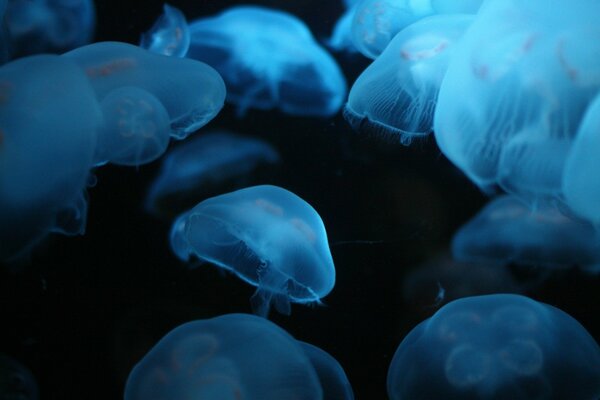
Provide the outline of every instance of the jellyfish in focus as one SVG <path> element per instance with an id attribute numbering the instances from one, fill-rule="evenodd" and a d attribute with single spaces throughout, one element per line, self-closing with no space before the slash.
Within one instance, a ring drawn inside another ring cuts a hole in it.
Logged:
<path id="1" fill-rule="evenodd" d="M 0 399 L 5 400 L 39 400 L 39 391 L 38 386 L 31 372 L 24 365 L 10 357 L 0 354 Z"/>
<path id="2" fill-rule="evenodd" d="M 600 265 L 600 239 L 595 228 L 587 222 L 573 218 L 565 214 L 553 203 L 545 202 L 538 204 L 536 208 L 532 209 L 515 197 L 506 195 L 496 198 L 487 205 L 455 234 L 452 243 L 452 252 L 455 258 L 463 261 L 509 263 L 544 266 L 552 268 L 564 268 L 576 265 L 592 271 Z"/>
<path id="3" fill-rule="evenodd" d="M 190 42 L 190 34 L 186 18 L 180 10 L 168 4 L 164 4 L 164 14 L 160 16 L 153 26 L 147 33 L 143 34 L 140 43 L 140 47 L 155 53 L 169 56 L 180 57 L 184 57 L 188 50 Z"/>
<path id="4" fill-rule="evenodd" d="M 502 294 L 463 298 L 449 303 L 436 312 L 433 316 L 416 326 L 403 340 L 396 351 L 388 371 L 387 386 L 391 400 L 404 399 L 470 398 L 485 399 L 594 399 L 600 397 L 600 348 L 591 335 L 573 318 L 555 307 L 518 295 Z"/>
<path id="5" fill-rule="evenodd" d="M 448 64 L 457 44 L 474 19 L 472 15 L 454 14 L 452 15 L 437 15 L 426 18 L 412 24 L 397 34 L 383 52 L 357 79 L 350 90 L 348 101 L 344 109 L 344 117 L 355 130 L 365 130 L 396 139 L 407 146 L 413 139 L 426 136 L 431 132 L 433 125 L 433 118 L 438 92 Z"/>
<path id="6" fill-rule="evenodd" d="M 285 12 L 252 6 L 240 6 L 231 8 L 216 16 L 197 20 L 190 24 L 191 41 L 187 57 L 202 61 L 212 66 L 222 75 L 227 87 L 227 101 L 235 105 L 241 117 L 250 107 L 265 110 L 277 108 L 288 115 L 329 117 L 339 110 L 346 95 L 346 82 L 341 70 L 333 58 L 317 43 L 306 25 L 294 16 Z"/>
<path id="7" fill-rule="evenodd" d="M 290 314 L 290 302 L 305 304 L 318 302 L 332 290 L 335 282 L 335 270 L 327 239 L 325 228 L 319 214 L 305 201 L 293 193 L 276 186 L 265 185 L 246 188 L 205 200 L 179 217 L 173 224 L 171 232 L 171 248 L 181 260 L 188 261 L 192 256 L 232 272 L 245 281 L 258 288 L 251 299 L 252 310 L 258 315 L 267 316 L 272 302 L 278 311 L 284 314 Z"/>
<path id="8" fill-rule="evenodd" d="M 298 342 L 311 362 L 318 376 L 321 387 L 323 391 L 323 398 L 329 400 L 354 400 L 354 395 L 349 381 L 343 369 L 337 360 L 328 353 L 321 349 L 309 343 L 298 341 Z"/>
<path id="9" fill-rule="evenodd" d="M 261 177 L 266 176 L 280 160 L 277 150 L 268 143 L 260 139 L 247 137 L 224 131 L 216 131 L 201 134 L 194 138 L 186 140 L 179 146 L 171 150 L 163 162 L 158 176 L 153 183 L 146 200 L 146 209 L 154 214 L 173 217 L 190 208 L 205 198 L 260 183 Z"/>
<path id="10" fill-rule="evenodd" d="M 125 387 L 124 400 L 173 400 L 186 399 L 225 400 L 246 399 L 277 400 L 283 399 L 320 400 L 323 396 L 318 377 L 310 361 L 297 341 L 281 328 L 265 319 L 245 314 L 229 314 L 209 319 L 188 322 L 172 330 L 157 343 L 131 371 Z"/>

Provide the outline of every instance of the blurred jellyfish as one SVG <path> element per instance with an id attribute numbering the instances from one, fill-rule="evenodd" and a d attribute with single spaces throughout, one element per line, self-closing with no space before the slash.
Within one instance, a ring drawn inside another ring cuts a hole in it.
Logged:
<path id="1" fill-rule="evenodd" d="M 46 52 L 60 53 L 89 43 L 92 39 L 95 27 L 95 8 L 92 0 L 9 0 L 7 9 L 6 21 L 10 37 L 13 56 L 20 56 Z"/>
<path id="2" fill-rule="evenodd" d="M 317 375 L 310 361 L 297 341 L 281 328 L 265 319 L 246 314 L 229 314 L 205 320 L 189 322 L 177 327 L 160 340 L 132 370 L 126 383 L 124 400 L 161 400 L 184 399 L 226 400 L 245 399 L 278 400 L 283 399 L 316 400 L 324 399 Z"/>
<path id="3" fill-rule="evenodd" d="M 187 22 L 183 13 L 178 9 L 168 4 L 164 4 L 164 14 L 160 16 L 151 29 L 146 33 L 142 35 L 140 46 L 152 52 L 168 56 L 184 57 L 188 50 L 190 42 L 190 34 Z"/>
<path id="4" fill-rule="evenodd" d="M 87 203 L 82 192 L 86 185 L 89 171 L 93 164 L 93 155 L 96 143 L 96 133 L 101 123 L 101 113 L 93 89 L 83 71 L 64 57 L 45 55 L 28 57 L 11 62 L 0 68 L 0 259 L 7 259 L 26 252 L 50 231 L 66 233 L 81 233 L 85 227 Z"/>
<path id="5" fill-rule="evenodd" d="M 387 386 L 391 400 L 403 399 L 466 398 L 489 399 L 596 399 L 600 394 L 600 348 L 589 333 L 577 321 L 561 310 L 519 295 L 499 294 L 459 299 L 444 306 L 430 318 L 417 325 L 401 342 L 394 356 L 388 371 Z"/>
<path id="6" fill-rule="evenodd" d="M 31 372 L 25 366 L 13 359 L 0 353 L 0 399 L 5 400 L 35 400 L 39 399 L 39 390 L 36 382 Z"/>
<path id="7" fill-rule="evenodd" d="M 484 189 L 499 183 L 508 191 L 530 201 L 549 196 L 560 197 L 562 172 L 569 149 L 585 111 L 600 87 L 600 30 L 596 16 L 600 14 L 600 3 L 590 0 L 578 0 L 567 3 L 558 0 L 508 1 L 487 1 L 454 53 L 441 86 L 434 119 L 434 129 L 437 142 L 443 153 L 480 187 Z"/>
<path id="8" fill-rule="evenodd" d="M 426 18 L 409 26 L 396 35 L 380 56 L 360 75 L 352 87 L 344 111 L 344 117 L 355 130 L 367 130 L 395 138 L 404 144 L 410 144 L 414 138 L 426 136 L 431 132 L 438 91 L 456 44 L 473 21 L 473 15 L 438 15 Z"/>
<path id="9" fill-rule="evenodd" d="M 323 350 L 311 344 L 300 341 L 298 341 L 314 368 L 318 376 L 321 387 L 323 391 L 323 399 L 332 400 L 354 400 L 354 395 L 350 383 L 343 369 L 336 359 Z"/>
<path id="10" fill-rule="evenodd" d="M 276 149 L 266 142 L 260 139 L 242 136 L 227 132 L 206 132 L 186 141 L 171 151 L 163 162 L 159 175 L 152 185 L 146 200 L 146 209 L 154 214 L 173 217 L 190 208 L 205 198 L 260 183 L 261 178 L 267 175 L 268 170 L 280 161 L 280 157 Z"/>
<path id="11" fill-rule="evenodd" d="M 348 4 L 346 10 L 335 24 L 331 37 L 327 40 L 326 44 L 332 49 L 339 52 L 344 51 L 352 53 L 358 52 L 353 43 L 351 31 L 353 18 L 356 11 L 358 2 L 354 4 Z"/>
<path id="12" fill-rule="evenodd" d="M 346 84 L 343 74 L 333 58 L 316 42 L 306 25 L 294 16 L 281 11 L 252 6 L 240 6 L 229 9 L 217 16 L 194 21 L 190 26 L 191 42 L 187 57 L 205 62 L 219 71 L 226 83 L 227 89 L 227 101 L 235 105 L 239 115 L 243 115 L 248 108 L 267 109 L 277 108 L 290 115 L 329 117 L 339 110 L 346 95 Z"/>
<path id="13" fill-rule="evenodd" d="M 452 252 L 457 259 L 467 261 L 480 261 L 548 266 L 554 268 L 562 268 L 576 265 L 591 269 L 600 265 L 600 237 L 592 225 L 586 222 L 572 218 L 564 214 L 553 203 L 541 203 L 533 210 L 519 200 L 511 196 L 502 196 L 493 200 L 455 234 L 452 244 Z"/>
<path id="14" fill-rule="evenodd" d="M 331 291 L 335 282 L 335 270 L 328 244 L 325 228 L 319 215 L 309 204 L 294 194 L 280 187 L 265 185 L 251 187 L 207 199 L 179 217 L 173 225 L 171 232 L 171 248 L 179 258 L 187 262 L 193 255 L 203 261 L 207 261 L 232 272 L 245 281 L 258 287 L 251 299 L 253 312 L 266 317 L 272 302 L 279 313 L 290 314 L 290 301 L 304 304 L 317 302 Z"/>

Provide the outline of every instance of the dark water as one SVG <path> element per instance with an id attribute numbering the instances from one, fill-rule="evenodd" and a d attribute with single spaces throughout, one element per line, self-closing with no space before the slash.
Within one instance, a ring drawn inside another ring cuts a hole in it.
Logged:
<path id="1" fill-rule="evenodd" d="M 276 112 L 249 112 L 244 119 L 236 119 L 233 109 L 228 106 L 204 129 L 223 128 L 266 139 L 280 151 L 283 161 L 279 175 L 269 182 L 291 190 L 312 204 L 324 219 L 337 272 L 337 283 L 332 293 L 324 299 L 324 306 L 313 308 L 293 305 L 291 317 L 272 314 L 271 319 L 299 339 L 317 345 L 332 354 L 344 367 L 358 399 L 386 399 L 385 381 L 388 365 L 399 342 L 415 324 L 435 312 L 436 284 L 418 288 L 412 298 L 403 293 L 403 280 L 422 264 L 446 252 L 453 232 L 486 202 L 486 198 L 438 151 L 433 138 L 406 147 L 352 132 L 340 114 L 331 119 L 292 118 Z M 158 169 L 158 162 L 138 168 L 104 167 L 97 172 L 98 185 L 89 190 L 90 210 L 86 236 L 73 238 L 53 237 L 34 252 L 31 264 L 18 273 L 0 272 L 0 350 L 26 364 L 37 378 L 43 399 L 122 399 L 123 385 L 132 366 L 162 335 L 183 322 L 234 312 L 250 312 L 249 298 L 255 290 L 232 276 L 227 276 L 207 265 L 190 271 L 171 254 L 167 239 L 169 225 L 146 214 L 141 208 L 148 186 Z M 531 298 L 557 306 L 579 320 L 597 340 L 600 336 L 599 280 L 573 270 L 552 275 L 512 267 L 513 276 Z M 140 34 L 149 28 L 162 10 L 162 3 L 152 0 L 98 1 L 98 27 L 96 40 L 115 40 L 137 43 Z M 317 37 L 326 37 L 342 9 L 340 4 L 318 0 L 255 1 L 254 3 L 286 10 L 306 21 Z M 241 1 L 172 1 L 190 19 L 217 12 Z M 368 63 L 363 57 L 337 56 L 350 84 Z"/>

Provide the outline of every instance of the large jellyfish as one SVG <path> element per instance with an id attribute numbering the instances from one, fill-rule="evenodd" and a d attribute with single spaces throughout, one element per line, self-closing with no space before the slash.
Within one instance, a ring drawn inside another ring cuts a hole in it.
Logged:
<path id="1" fill-rule="evenodd" d="M 280 157 L 276 149 L 261 139 L 244 136 L 224 131 L 215 131 L 201 134 L 194 138 L 187 140 L 171 151 L 163 161 L 159 175 L 153 183 L 146 200 L 146 209 L 157 215 L 174 216 L 194 206 L 199 200 L 254 184 L 262 183 L 260 177 L 267 174 L 269 168 L 279 163 Z M 215 193 L 215 187 L 228 189 Z"/>
<path id="2" fill-rule="evenodd" d="M 573 318 L 557 308 L 519 295 L 497 294 L 464 298 L 451 302 L 439 310 L 430 318 L 417 325 L 401 342 L 389 367 L 387 385 L 391 400 L 406 399 L 417 400 L 442 399 L 566 399 L 597 399 L 600 395 L 600 348 L 591 335 Z"/>
<path id="3" fill-rule="evenodd" d="M 219 71 L 226 83 L 227 89 L 227 101 L 235 105 L 241 116 L 248 108 L 267 109 L 277 108 L 287 114 L 305 116 L 331 116 L 339 110 L 346 95 L 346 84 L 343 74 L 335 61 L 315 40 L 306 25 L 294 16 L 285 12 L 252 6 L 240 6 L 229 9 L 217 16 L 198 20 L 190 24 L 191 42 L 187 56 L 207 63 Z"/>
<path id="4" fill-rule="evenodd" d="M 298 341 L 314 368 L 318 376 L 321 387 L 323 391 L 323 398 L 329 400 L 354 400 L 354 396 L 351 385 L 342 367 L 337 360 L 328 353 L 321 349 L 309 343 Z"/>
<path id="5" fill-rule="evenodd" d="M 448 64 L 457 43 L 475 18 L 471 15 L 459 14 L 431 16 L 412 24 L 397 34 L 383 52 L 358 78 L 352 87 L 344 111 L 344 116 L 355 130 L 366 130 L 392 137 L 404 144 L 410 144 L 413 139 L 427 135 L 432 131 L 434 113 L 438 92 Z"/>
<path id="6" fill-rule="evenodd" d="M 233 272 L 239 277 L 258 288 L 251 299 L 253 312 L 266 317 L 272 302 L 277 310 L 285 314 L 290 314 L 290 302 L 303 303 L 315 303 L 331 291 L 335 282 L 335 270 L 328 244 L 325 228 L 319 215 L 309 204 L 296 195 L 280 187 L 266 185 L 250 187 L 201 201 L 197 206 L 180 216 L 173 225 L 171 233 L 171 248 L 181 260 L 188 260 L 193 256 Z"/>
<path id="7" fill-rule="evenodd" d="M 600 2 L 589 0 L 578 0 L 566 3 L 558 0 L 508 1 L 492 0 L 485 3 L 472 26 L 468 30 L 453 56 L 441 86 L 434 119 L 434 131 L 437 142 L 443 153 L 480 187 L 487 188 L 499 184 L 506 190 L 532 202 L 543 197 L 560 195 L 562 173 L 569 149 L 586 108 L 600 88 L 600 25 L 596 22 L 600 11 Z"/>
<path id="8" fill-rule="evenodd" d="M 245 314 L 229 314 L 209 319 L 189 322 L 179 326 L 170 332 L 157 343 L 132 370 L 126 383 L 124 400 L 172 400 L 189 399 L 220 400 L 250 399 L 271 400 L 291 399 L 304 400 L 319 400 L 324 397 L 318 377 L 308 357 L 295 339 L 282 329 L 265 319 Z"/>
<path id="9" fill-rule="evenodd" d="M 164 4 L 164 12 L 155 23 L 148 33 L 143 34 L 139 46 L 155 53 L 169 56 L 184 57 L 189 49 L 190 39 L 190 33 L 186 18 L 180 10 L 167 4 Z"/>
<path id="10" fill-rule="evenodd" d="M 453 255 L 458 259 L 466 261 L 479 261 L 526 264 L 562 268 L 576 265 L 589 269 L 597 269 L 600 265 L 600 237 L 592 225 L 584 221 L 576 219 L 562 213 L 556 204 L 544 202 L 531 209 L 520 200 L 512 196 L 502 196 L 493 200 L 455 234 L 452 244 Z"/>

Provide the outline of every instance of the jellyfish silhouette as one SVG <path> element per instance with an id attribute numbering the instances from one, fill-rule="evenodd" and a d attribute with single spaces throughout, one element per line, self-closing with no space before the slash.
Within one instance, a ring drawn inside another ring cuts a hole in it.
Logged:
<path id="1" fill-rule="evenodd" d="M 193 256 L 216 265 L 232 272 L 245 281 L 258 287 L 251 299 L 252 310 L 259 315 L 267 316 L 272 302 L 279 313 L 290 314 L 290 302 L 303 303 L 316 303 L 333 289 L 335 278 L 335 269 L 328 245 L 326 231 L 320 216 L 309 204 L 291 192 L 276 186 L 262 185 L 243 189 L 204 200 L 192 209 L 182 215 L 174 222 L 171 232 L 171 248 L 181 260 L 187 261 Z"/>
<path id="2" fill-rule="evenodd" d="M 16 400 L 39 400 L 39 389 L 33 374 L 26 367 L 16 360 L 3 354 L 0 354 L 0 399 L 7 400 L 15 399 Z"/>
<path id="3" fill-rule="evenodd" d="M 346 95 L 346 84 L 343 74 L 335 61 L 315 40 L 306 25 L 291 14 L 262 7 L 240 6 L 229 9 L 217 16 L 196 20 L 190 24 L 191 42 L 187 57 L 202 61 L 212 66 L 222 75 L 227 87 L 227 101 L 235 105 L 241 117 L 248 108 L 269 109 L 276 108 L 287 114 L 303 116 L 331 116 L 339 110 Z"/>
<path id="4" fill-rule="evenodd" d="M 574 318 L 554 307 L 519 295 L 495 294 L 460 299 L 447 304 L 439 310 L 430 318 L 417 325 L 402 341 L 395 353 L 388 371 L 387 386 L 391 400 L 404 399 L 465 398 L 490 399 L 594 399 L 600 397 L 600 348 L 591 335 Z"/>
<path id="5" fill-rule="evenodd" d="M 165 3 L 164 8 L 164 12 L 155 23 L 148 33 L 143 34 L 139 46 L 155 53 L 169 56 L 184 57 L 189 49 L 190 39 L 190 33 L 186 18 L 180 10 Z"/>

